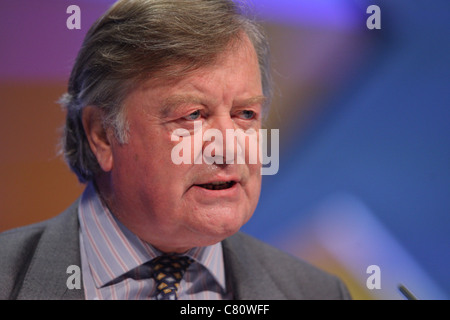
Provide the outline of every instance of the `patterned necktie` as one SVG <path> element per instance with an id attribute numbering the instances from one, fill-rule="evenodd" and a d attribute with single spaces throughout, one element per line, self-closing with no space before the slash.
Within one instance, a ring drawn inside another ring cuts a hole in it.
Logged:
<path id="1" fill-rule="evenodd" d="M 150 263 L 153 272 L 153 276 L 156 282 L 156 286 L 157 290 L 156 299 L 161 300 L 177 300 L 178 298 L 177 292 L 181 280 L 187 268 L 194 261 L 190 258 L 185 256 L 163 255 L 152 260 Z"/>

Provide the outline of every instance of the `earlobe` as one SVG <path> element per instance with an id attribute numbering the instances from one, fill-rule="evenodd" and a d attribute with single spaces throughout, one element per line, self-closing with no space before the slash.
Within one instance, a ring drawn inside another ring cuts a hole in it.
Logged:
<path id="1" fill-rule="evenodd" d="M 113 166 L 113 162 L 111 144 L 110 138 L 108 134 L 103 125 L 103 113 L 101 109 L 97 107 L 93 106 L 87 106 L 83 108 L 82 115 L 82 121 L 85 132 L 91 149 L 94 155 L 95 155 L 100 166 L 103 171 L 107 172 L 111 170 Z"/>

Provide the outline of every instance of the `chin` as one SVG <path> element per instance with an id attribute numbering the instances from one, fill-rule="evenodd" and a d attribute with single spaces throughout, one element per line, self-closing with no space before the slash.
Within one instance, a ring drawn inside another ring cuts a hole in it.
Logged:
<path id="1" fill-rule="evenodd" d="M 236 209 L 232 209 L 224 210 L 224 208 L 214 210 L 213 214 L 209 214 L 207 220 L 202 222 L 203 228 L 196 229 L 202 234 L 209 237 L 219 239 L 216 242 L 220 241 L 234 234 L 239 231 L 242 226 L 251 218 L 251 214 L 245 213 L 241 213 Z"/>

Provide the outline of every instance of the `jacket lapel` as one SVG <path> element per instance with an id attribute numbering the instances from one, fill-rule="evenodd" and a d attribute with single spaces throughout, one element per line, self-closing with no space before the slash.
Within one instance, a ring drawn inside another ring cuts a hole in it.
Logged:
<path id="1" fill-rule="evenodd" d="M 233 298 L 237 300 L 285 300 L 286 296 L 279 289 L 262 262 L 262 256 L 258 254 L 258 247 L 250 247 L 240 233 L 238 233 L 222 241 L 224 253 L 225 271 L 229 289 L 233 294 Z"/>

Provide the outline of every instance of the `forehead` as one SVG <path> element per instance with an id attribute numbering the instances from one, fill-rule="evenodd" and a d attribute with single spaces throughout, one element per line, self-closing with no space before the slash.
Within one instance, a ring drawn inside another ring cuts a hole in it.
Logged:
<path id="1" fill-rule="evenodd" d="M 203 76 L 205 77 L 214 69 L 219 68 L 225 70 L 228 68 L 241 68 L 244 66 L 253 67 L 253 71 L 258 70 L 258 76 L 260 67 L 256 52 L 252 43 L 246 34 L 243 33 L 231 41 L 218 54 L 213 54 L 201 62 L 196 62 L 192 64 L 188 59 L 182 59 L 175 61 L 169 66 L 155 73 L 148 79 L 144 83 L 144 88 L 150 86 L 167 85 L 175 84 L 184 78 Z"/>
<path id="2" fill-rule="evenodd" d="M 183 64 L 173 66 L 169 72 L 170 76 L 166 76 L 162 73 L 144 81 L 131 96 L 139 97 L 149 102 L 158 100 L 162 113 L 175 105 L 186 102 L 216 104 L 217 100 L 234 98 L 240 100 L 263 100 L 260 70 L 256 53 L 250 41 L 246 38 L 231 45 L 223 52 L 203 66 L 183 72 L 187 69 Z"/>

